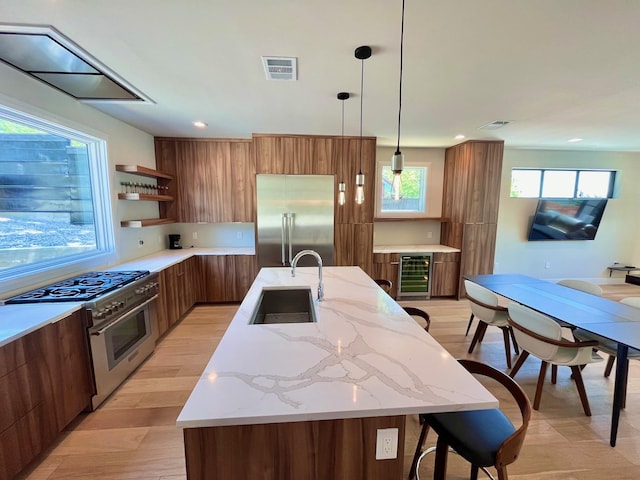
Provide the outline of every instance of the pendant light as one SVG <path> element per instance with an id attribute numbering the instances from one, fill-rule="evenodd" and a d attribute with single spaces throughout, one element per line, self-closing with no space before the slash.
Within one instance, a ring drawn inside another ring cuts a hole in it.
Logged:
<path id="1" fill-rule="evenodd" d="M 360 131 L 359 154 L 360 157 L 359 172 L 356 176 L 356 196 L 355 198 L 356 204 L 360 205 L 364 203 L 365 196 L 364 195 L 364 175 L 362 172 L 363 140 L 362 135 L 363 113 L 363 90 L 364 68 L 364 60 L 371 57 L 372 51 L 369 46 L 361 46 L 356 48 L 355 53 L 355 57 L 361 60 L 361 73 L 360 96 Z"/>
<path id="2" fill-rule="evenodd" d="M 341 162 L 344 166 L 344 101 L 350 98 L 350 94 L 347 92 L 339 92 L 336 97 L 341 101 L 342 105 L 342 119 L 341 142 Z M 345 193 L 346 195 L 346 184 L 342 178 L 338 186 L 338 205 L 343 206 L 346 201 Z"/>
<path id="3" fill-rule="evenodd" d="M 397 147 L 391 161 L 391 168 L 394 176 L 392 184 L 392 194 L 394 200 L 399 200 L 401 195 L 401 176 L 404 165 L 404 156 L 400 150 L 400 138 L 401 116 L 402 94 L 403 55 L 404 20 L 405 14 L 405 0 L 402 0 L 402 10 L 400 52 L 400 70 L 399 93 L 398 124 Z"/>

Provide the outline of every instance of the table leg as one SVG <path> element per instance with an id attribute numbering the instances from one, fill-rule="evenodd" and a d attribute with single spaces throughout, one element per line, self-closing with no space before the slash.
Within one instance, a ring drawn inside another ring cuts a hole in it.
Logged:
<path id="1" fill-rule="evenodd" d="M 617 348 L 616 367 L 616 373 L 614 391 L 612 418 L 611 424 L 610 443 L 611 447 L 615 447 L 617 435 L 620 413 L 623 405 L 627 381 L 628 370 L 627 366 L 628 358 L 628 346 L 623 344 L 619 343 Z"/>

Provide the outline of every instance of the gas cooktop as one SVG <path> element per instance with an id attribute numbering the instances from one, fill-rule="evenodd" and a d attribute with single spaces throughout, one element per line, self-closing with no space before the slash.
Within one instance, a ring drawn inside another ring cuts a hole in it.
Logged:
<path id="1" fill-rule="evenodd" d="M 148 275 L 150 271 L 104 271 L 102 272 L 90 272 L 21 294 L 4 300 L 5 304 L 41 303 L 48 302 L 84 302 L 105 294 Z"/>

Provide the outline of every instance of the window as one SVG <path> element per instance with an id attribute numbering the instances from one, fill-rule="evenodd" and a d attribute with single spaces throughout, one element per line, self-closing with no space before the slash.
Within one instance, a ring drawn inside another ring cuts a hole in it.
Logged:
<path id="1" fill-rule="evenodd" d="M 0 281 L 79 262 L 112 252 L 114 248 L 112 220 L 108 184 L 108 171 L 105 142 L 58 125 L 0 106 Z"/>
<path id="2" fill-rule="evenodd" d="M 400 200 L 395 200 L 392 194 L 392 190 L 393 172 L 388 162 L 385 164 L 378 161 L 378 173 L 377 178 L 382 179 L 378 188 L 377 216 L 381 217 L 412 216 L 424 216 L 426 208 L 427 165 L 405 165 L 401 175 L 402 188 Z"/>
<path id="3" fill-rule="evenodd" d="M 511 197 L 537 198 L 611 198 L 613 194 L 613 189 L 615 178 L 615 171 L 601 170 L 540 169 L 512 169 L 511 188 Z"/>

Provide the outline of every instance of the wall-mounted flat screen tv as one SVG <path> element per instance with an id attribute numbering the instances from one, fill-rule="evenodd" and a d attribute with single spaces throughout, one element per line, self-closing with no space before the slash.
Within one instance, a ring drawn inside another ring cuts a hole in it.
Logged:
<path id="1" fill-rule="evenodd" d="M 575 198 L 573 199 L 540 199 L 529 231 L 528 240 L 532 241 L 545 240 L 594 240 L 608 199 L 596 198 Z"/>

